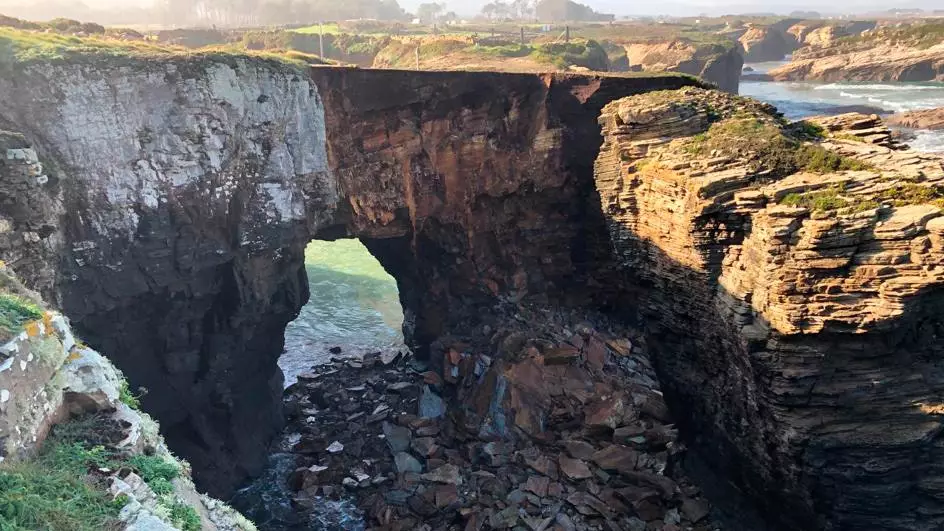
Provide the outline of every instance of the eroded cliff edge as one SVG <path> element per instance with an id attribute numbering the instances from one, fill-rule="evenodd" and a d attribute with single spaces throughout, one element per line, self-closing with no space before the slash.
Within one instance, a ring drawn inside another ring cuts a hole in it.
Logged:
<path id="1" fill-rule="evenodd" d="M 661 374 L 663 388 L 692 443 L 728 483 L 758 502 L 774 525 L 784 529 L 930 529 L 944 523 L 940 474 L 942 369 L 939 363 L 944 240 L 941 181 L 944 177 L 942 159 L 895 149 L 876 117 L 852 116 L 822 121 L 822 127 L 790 125 L 759 103 L 696 90 L 638 96 L 607 105 L 601 119 L 606 139 L 596 166 L 596 181 L 616 252 L 639 289 L 638 311 L 644 323 L 648 348 Z"/>

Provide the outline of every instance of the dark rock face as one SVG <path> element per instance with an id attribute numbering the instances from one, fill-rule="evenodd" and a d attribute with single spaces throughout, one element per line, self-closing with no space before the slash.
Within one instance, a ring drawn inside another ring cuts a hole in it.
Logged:
<path id="1" fill-rule="evenodd" d="M 542 75 L 454 72 L 442 73 L 316 68 L 312 76 L 325 102 L 329 160 L 343 197 L 336 222 L 345 224 L 343 231 L 361 238 L 398 281 L 405 311 L 416 316 L 415 340 L 422 345 L 445 331 L 446 317 L 477 301 L 491 302 L 496 296 L 590 299 L 600 295 L 591 282 L 611 266 L 609 248 L 592 184 L 592 163 L 601 142 L 596 117 L 605 103 L 626 95 L 692 83 L 682 78 L 626 78 L 555 74 Z"/>
<path id="2" fill-rule="evenodd" d="M 275 363 L 283 348 L 283 329 L 308 299 L 302 248 L 314 237 L 358 236 L 399 281 L 405 309 L 415 317 L 417 339 L 424 342 L 443 331 L 449 319 L 479 301 L 553 293 L 557 287 L 584 282 L 606 267 L 609 247 L 593 194 L 592 163 L 602 139 L 595 121 L 601 107 L 613 99 L 653 89 L 675 88 L 696 82 L 682 78 L 632 79 L 561 75 L 452 74 L 326 69 L 309 74 L 280 64 L 248 59 L 215 62 L 205 59 L 97 64 L 29 65 L 0 80 L 0 125 L 25 134 L 24 142 L 38 151 L 38 159 L 22 164 L 8 157 L 0 171 L 30 182 L 0 187 L 4 219 L 13 221 L 0 238 L 0 249 L 19 274 L 64 309 L 85 341 L 106 353 L 127 374 L 133 386 L 148 388 L 143 407 L 157 417 L 172 448 L 192 463 L 199 486 L 222 498 L 246 477 L 261 470 L 267 444 L 280 425 L 281 375 Z M 38 184 L 28 180 L 37 160 L 48 160 L 49 181 Z M 595 289 L 584 289 L 580 298 L 595 296 Z"/>

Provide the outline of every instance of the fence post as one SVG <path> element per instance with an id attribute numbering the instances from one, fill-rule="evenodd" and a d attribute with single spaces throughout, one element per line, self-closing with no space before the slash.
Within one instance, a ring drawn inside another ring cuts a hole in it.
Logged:
<path id="1" fill-rule="evenodd" d="M 420 46 L 418 43 L 417 46 L 415 50 L 415 59 L 416 71 L 420 70 Z"/>
<path id="2" fill-rule="evenodd" d="M 323 39 L 324 35 L 324 23 L 320 21 L 319 36 L 319 44 L 320 56 L 323 61 L 325 59 L 324 50 L 324 43 Z"/>
<path id="3" fill-rule="evenodd" d="M 569 25 L 567 26 L 565 26 L 565 42 L 568 43 L 570 42 L 570 29 Z"/>
<path id="4" fill-rule="evenodd" d="M 521 44 L 523 47 L 526 43 L 525 42 L 525 28 L 523 27 L 521 27 L 520 32 L 521 40 Z"/>

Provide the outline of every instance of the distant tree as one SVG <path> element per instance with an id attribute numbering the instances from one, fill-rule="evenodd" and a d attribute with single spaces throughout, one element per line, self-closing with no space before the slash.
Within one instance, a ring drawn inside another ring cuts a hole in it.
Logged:
<path id="1" fill-rule="evenodd" d="M 417 11 L 417 17 L 424 23 L 435 23 L 444 12 L 446 7 L 445 4 L 435 3 L 423 3 L 418 6 Z"/>
<path id="2" fill-rule="evenodd" d="M 535 7 L 535 13 L 538 19 L 545 21 L 606 21 L 615 19 L 615 15 L 610 15 L 598 13 L 588 6 L 569 0 L 540 0 Z"/>

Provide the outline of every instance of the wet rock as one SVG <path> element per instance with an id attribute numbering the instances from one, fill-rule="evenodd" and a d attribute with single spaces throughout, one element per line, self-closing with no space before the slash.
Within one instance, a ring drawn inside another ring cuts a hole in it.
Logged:
<path id="1" fill-rule="evenodd" d="M 411 455 L 405 452 L 399 452 L 394 457 L 396 468 L 399 474 L 412 473 L 422 473 L 423 467 L 419 461 Z"/>
<path id="2" fill-rule="evenodd" d="M 382 426 L 383 433 L 390 451 L 394 454 L 408 450 L 410 447 L 412 436 L 409 428 L 392 424 L 388 422 L 384 422 Z"/>
<path id="3" fill-rule="evenodd" d="M 429 386 L 425 386 L 420 400 L 419 407 L 419 413 L 420 417 L 430 419 L 436 419 L 441 417 L 445 414 L 446 408 L 445 404 L 441 397 L 434 393 Z"/>

